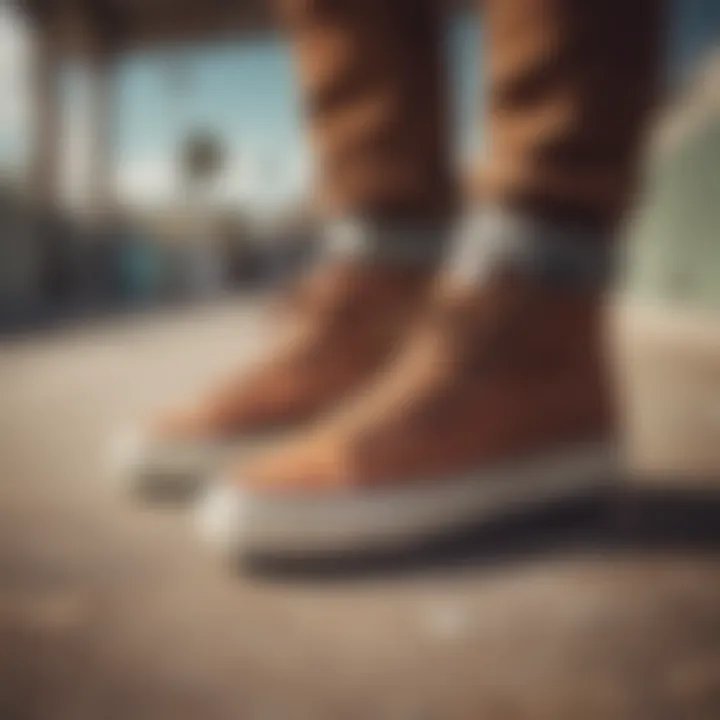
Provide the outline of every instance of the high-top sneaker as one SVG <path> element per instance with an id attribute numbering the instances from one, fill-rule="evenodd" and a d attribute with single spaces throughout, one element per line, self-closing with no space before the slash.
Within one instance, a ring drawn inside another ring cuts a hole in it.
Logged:
<path id="1" fill-rule="evenodd" d="M 427 312 L 394 362 L 373 382 L 313 426 L 271 446 L 254 459 L 227 463 L 198 511 L 202 531 L 225 552 L 297 553 L 360 550 L 407 543 L 488 517 L 510 506 L 584 491 L 610 479 L 613 456 L 607 445 L 611 416 L 600 348 L 601 300 L 595 277 L 603 251 L 600 245 L 576 246 L 574 237 L 531 224 L 518 230 L 510 228 L 497 253 L 489 242 L 488 256 L 469 277 L 452 269 L 438 283 Z M 530 250 L 512 249 L 516 233 L 531 243 Z M 473 265 L 470 258 L 461 265 L 466 270 Z"/>

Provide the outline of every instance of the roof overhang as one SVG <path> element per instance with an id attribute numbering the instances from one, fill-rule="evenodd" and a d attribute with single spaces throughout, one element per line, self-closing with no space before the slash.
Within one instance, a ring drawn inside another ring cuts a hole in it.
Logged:
<path id="1" fill-rule="evenodd" d="M 270 32 L 275 26 L 270 8 L 272 3 L 265 0 L 15 0 L 15 4 L 37 28 L 49 34 L 60 52 L 69 55 L 82 55 L 101 44 L 106 48 L 120 51 L 175 44 L 204 42 Z"/>
<path id="2" fill-rule="evenodd" d="M 120 51 L 179 44 L 208 42 L 273 32 L 276 25 L 272 10 L 274 0 L 10 0 L 27 15 L 35 26 L 49 35 L 59 51 L 67 55 L 81 55 L 98 47 Z M 437 0 L 450 7 L 471 6 L 471 0 Z"/>

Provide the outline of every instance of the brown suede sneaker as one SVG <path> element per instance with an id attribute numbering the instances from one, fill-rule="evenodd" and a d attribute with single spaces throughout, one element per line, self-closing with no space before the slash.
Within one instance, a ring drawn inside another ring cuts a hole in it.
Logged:
<path id="1" fill-rule="evenodd" d="M 300 284 L 279 319 L 286 325 L 277 346 L 251 368 L 242 368 L 182 408 L 164 411 L 148 421 L 142 430 L 119 439 L 114 456 L 122 478 L 135 490 L 185 495 L 188 490 L 197 488 L 205 473 L 239 440 L 275 433 L 316 416 L 368 379 L 392 352 L 421 305 L 429 285 L 430 272 L 418 268 L 338 261 L 319 268 Z"/>
<path id="2" fill-rule="evenodd" d="M 428 319 L 416 329 L 404 352 L 367 390 L 312 427 L 251 460 L 230 465 L 199 510 L 203 532 L 226 552 L 249 551 L 288 553 L 361 549 L 407 542 L 473 521 L 514 502 L 535 501 L 606 480 L 611 457 L 606 443 L 610 429 L 608 395 L 601 367 L 598 292 L 544 287 L 503 274 L 479 285 L 439 286 Z"/>

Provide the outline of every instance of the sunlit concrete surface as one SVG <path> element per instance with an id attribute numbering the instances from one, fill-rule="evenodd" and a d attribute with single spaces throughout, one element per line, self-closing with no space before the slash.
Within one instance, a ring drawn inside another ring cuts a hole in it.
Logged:
<path id="1" fill-rule="evenodd" d="M 494 720 L 517 719 L 578 720 L 713 720 L 720 716 L 720 563 L 712 548 L 654 551 L 618 550 L 602 528 L 583 529 L 568 521 L 556 530 L 540 524 L 469 541 L 435 554 L 355 572 L 229 573 L 196 544 L 187 512 L 144 508 L 117 494 L 103 470 L 103 452 L 109 434 L 156 403 L 199 384 L 208 374 L 259 351 L 267 332 L 265 311 L 259 304 L 233 303 L 5 341 L 0 348 L 0 716 L 4 720 L 321 720 Z"/>

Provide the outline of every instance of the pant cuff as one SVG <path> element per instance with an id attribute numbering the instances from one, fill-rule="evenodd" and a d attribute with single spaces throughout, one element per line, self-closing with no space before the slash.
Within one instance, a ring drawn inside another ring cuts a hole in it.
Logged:
<path id="1" fill-rule="evenodd" d="M 322 252 L 326 257 L 388 264 L 418 266 L 434 266 L 440 263 L 444 256 L 447 245 L 448 222 L 412 220 L 405 221 L 395 220 L 376 220 L 365 218 L 349 217 L 328 222 L 323 235 Z"/>
<path id="2" fill-rule="evenodd" d="M 605 231 L 556 223 L 502 208 L 487 208 L 471 213 L 460 223 L 449 259 L 448 273 L 462 282 L 481 282 L 490 274 L 504 268 L 526 275 L 535 281 L 552 285 L 603 289 L 612 281 L 616 264 L 611 234 Z"/>

